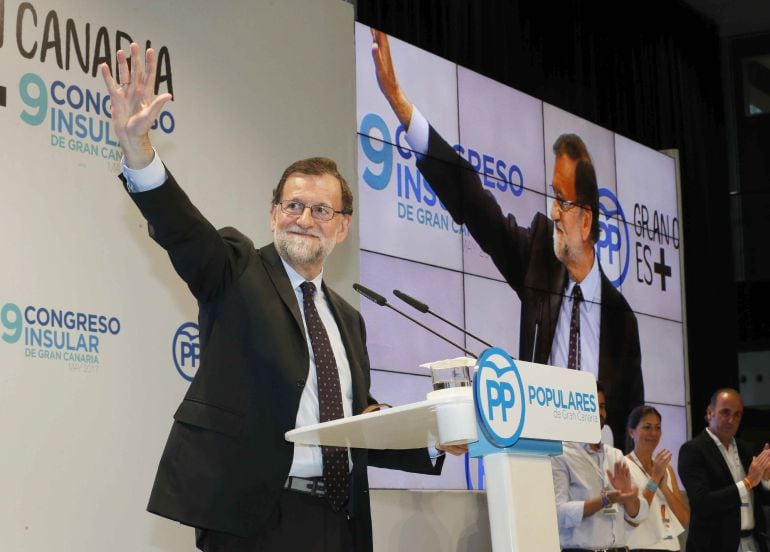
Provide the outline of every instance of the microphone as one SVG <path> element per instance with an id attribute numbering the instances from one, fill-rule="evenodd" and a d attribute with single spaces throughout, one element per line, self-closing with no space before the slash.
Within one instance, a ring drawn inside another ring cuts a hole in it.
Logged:
<path id="1" fill-rule="evenodd" d="M 394 289 L 393 294 L 400 299 L 422 313 L 428 313 L 461 332 L 488 347 L 493 347 L 493 345 L 475 335 L 463 328 L 457 325 L 443 317 L 431 311 L 427 305 L 399 290 Z"/>
<path id="2" fill-rule="evenodd" d="M 386 299 L 372 290 L 361 285 L 357 283 L 353 283 L 353 289 L 363 296 L 381 306 L 389 306 Z"/>
<path id="3" fill-rule="evenodd" d="M 385 298 L 372 290 L 354 282 L 353 287 L 356 292 L 380 306 L 386 306 L 446 342 L 452 345 L 466 354 L 474 358 L 478 358 L 476 355 L 455 342 L 444 336 L 398 309 L 389 304 Z"/>
<path id="4" fill-rule="evenodd" d="M 536 353 L 537 349 L 538 341 L 539 328 L 542 320 L 543 300 L 541 295 L 538 300 L 538 314 L 535 323 L 533 345 L 532 355 L 531 362 L 535 362 Z"/>
<path id="5" fill-rule="evenodd" d="M 401 290 L 394 289 L 393 292 L 394 295 L 414 308 L 419 311 L 423 313 L 429 313 L 430 311 L 429 307 L 425 304 L 414 298 L 400 291 Z M 434 315 L 451 325 L 451 322 L 449 322 L 431 312 L 430 314 Z"/>

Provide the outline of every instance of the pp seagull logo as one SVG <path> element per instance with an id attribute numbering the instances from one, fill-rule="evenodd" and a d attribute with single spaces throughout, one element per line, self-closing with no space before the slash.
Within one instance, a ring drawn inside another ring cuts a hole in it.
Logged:
<path id="1" fill-rule="evenodd" d="M 629 255 L 630 239 L 627 221 L 621 206 L 615 194 L 610 189 L 603 188 L 599 189 L 599 221 L 600 235 L 596 245 L 597 258 L 613 286 L 618 287 L 622 284 L 627 275 L 629 264 Z"/>
<path id="2" fill-rule="evenodd" d="M 173 360 L 176 368 L 180 375 L 187 381 L 192 381 L 199 365 L 200 355 L 199 328 L 197 324 L 192 322 L 186 322 L 179 327 L 176 332 L 173 340 L 172 351 Z"/>
<path id="3" fill-rule="evenodd" d="M 486 350 L 478 360 L 478 370 L 474 379 L 474 390 L 477 413 L 483 430 L 489 442 L 498 447 L 510 447 L 518 441 L 524 426 L 525 414 L 524 387 L 518 370 L 514 362 L 506 352 L 499 348 L 491 348 Z"/>

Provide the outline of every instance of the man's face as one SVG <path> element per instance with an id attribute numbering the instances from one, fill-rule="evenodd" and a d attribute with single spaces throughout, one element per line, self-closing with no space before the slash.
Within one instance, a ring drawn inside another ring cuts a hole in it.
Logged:
<path id="1" fill-rule="evenodd" d="M 280 205 L 273 205 L 271 209 L 271 228 L 273 232 L 275 245 L 281 256 L 293 267 L 320 271 L 324 261 L 338 243 L 342 242 L 347 234 L 351 215 L 336 214 L 329 222 L 312 218 L 310 209 L 305 209 L 301 215 L 288 215 L 282 211 Z M 288 177 L 284 184 L 281 200 L 292 200 L 300 202 L 309 207 L 316 205 L 323 205 L 331 207 L 336 211 L 342 210 L 341 183 L 331 174 L 315 175 L 308 175 L 300 173 L 294 173 Z"/>
<path id="2" fill-rule="evenodd" d="M 568 261 L 577 261 L 584 251 L 584 242 L 588 239 L 590 232 L 590 218 L 585 210 L 579 205 L 561 208 L 558 200 L 577 201 L 577 196 L 575 186 L 575 170 L 577 161 L 571 159 L 566 155 L 561 155 L 555 159 L 553 179 L 553 187 L 555 198 L 552 204 L 551 215 L 554 222 L 553 242 L 554 252 L 557 258 L 564 264 L 568 264 Z"/>
<path id="3" fill-rule="evenodd" d="M 741 397 L 736 392 L 721 392 L 717 397 L 714 408 L 708 406 L 706 417 L 709 429 L 716 436 L 724 443 L 729 443 L 735 435 L 739 427 L 743 411 L 743 405 Z"/>
<path id="4" fill-rule="evenodd" d="M 600 427 L 603 428 L 606 424 L 607 420 L 606 401 L 604 392 L 599 391 L 597 395 L 598 401 L 598 406 L 600 422 Z"/>

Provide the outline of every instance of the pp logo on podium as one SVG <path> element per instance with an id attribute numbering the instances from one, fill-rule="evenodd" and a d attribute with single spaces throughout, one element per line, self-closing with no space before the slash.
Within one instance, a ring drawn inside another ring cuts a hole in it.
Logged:
<path id="1" fill-rule="evenodd" d="M 518 440 L 524 427 L 525 413 L 524 386 L 515 363 L 505 351 L 499 348 L 491 348 L 486 350 L 478 360 L 478 369 L 473 383 L 477 415 L 484 434 L 491 444 L 502 448 L 514 445 Z"/>

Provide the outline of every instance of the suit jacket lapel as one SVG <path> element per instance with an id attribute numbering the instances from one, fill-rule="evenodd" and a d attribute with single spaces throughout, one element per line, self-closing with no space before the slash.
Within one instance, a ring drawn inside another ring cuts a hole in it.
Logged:
<path id="1" fill-rule="evenodd" d="M 566 267 L 559 261 L 553 263 L 548 286 L 549 291 L 548 306 L 548 333 L 545 337 L 544 344 L 546 350 L 550 351 L 551 349 L 556 330 L 559 315 L 567 280 L 567 274 Z M 542 363 L 547 363 L 549 359 L 547 356 Z"/>
<path id="2" fill-rule="evenodd" d="M 264 265 L 268 274 L 272 281 L 279 295 L 291 313 L 297 324 L 299 330 L 304 334 L 304 328 L 298 302 L 294 291 L 291 286 L 290 281 L 274 245 L 272 243 L 260 249 L 260 253 L 265 262 Z"/>
<path id="3" fill-rule="evenodd" d="M 614 342 L 615 338 L 615 331 L 616 327 L 611 324 L 613 317 L 609 315 L 616 307 L 613 301 L 614 297 L 611 292 L 612 285 L 604 274 L 600 267 L 601 302 L 600 309 L 600 327 L 598 369 L 598 379 L 604 381 L 608 379 L 605 371 L 612 366 L 612 353 L 611 346 Z"/>
<path id="4" fill-rule="evenodd" d="M 336 293 L 326 286 L 324 281 L 323 288 L 329 301 L 331 311 L 337 324 L 344 347 L 346 351 L 351 374 L 352 385 L 353 389 L 353 414 L 359 414 L 367 404 L 367 387 L 362 368 L 357 361 L 357 356 L 353 347 L 354 340 L 351 335 L 351 326 L 352 322 L 343 317 L 342 300 Z"/>
<path id="5" fill-rule="evenodd" d="M 734 483 L 730 469 L 721 452 L 716 444 L 706 430 L 705 428 L 701 434 L 704 450 L 708 457 L 709 462 L 714 466 L 719 466 L 723 478 L 724 484 Z"/>
<path id="6" fill-rule="evenodd" d="M 329 300 L 330 307 L 338 327 L 347 355 L 350 367 L 353 389 L 353 401 L 354 413 L 358 413 L 366 406 L 367 394 L 363 371 L 356 361 L 351 334 L 350 322 L 343 319 L 341 306 L 342 300 L 336 293 L 331 290 L 323 283 L 323 288 Z M 265 261 L 264 265 L 280 297 L 291 313 L 297 324 L 298 329 L 304 337 L 304 327 L 298 302 L 280 258 L 273 244 L 270 244 L 260 249 L 260 254 Z"/>
<path id="7" fill-rule="evenodd" d="M 745 442 L 741 440 L 736 438 L 736 445 L 740 459 L 744 469 L 747 473 L 752 460 L 753 453 L 749 445 Z"/>

